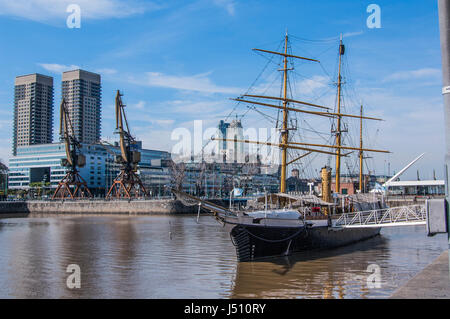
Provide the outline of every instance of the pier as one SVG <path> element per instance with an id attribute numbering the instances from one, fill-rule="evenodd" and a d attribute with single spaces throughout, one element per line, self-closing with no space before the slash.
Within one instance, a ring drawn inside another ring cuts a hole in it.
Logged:
<path id="1" fill-rule="evenodd" d="M 0 202 L 0 218 L 11 217 L 25 217 L 31 214 L 68 214 L 91 215 L 107 214 L 128 215 L 140 215 L 181 214 L 193 214 L 198 212 L 198 206 L 191 207 L 185 206 L 179 201 L 171 199 L 162 199 L 160 200 L 136 200 L 132 201 L 124 200 L 82 200 L 72 201 L 68 200 L 64 201 L 20 201 Z"/>
<path id="2" fill-rule="evenodd" d="M 448 251 L 445 251 L 442 255 L 407 283 L 392 294 L 391 299 L 446 299 L 450 298 L 450 283 L 449 260 Z"/>

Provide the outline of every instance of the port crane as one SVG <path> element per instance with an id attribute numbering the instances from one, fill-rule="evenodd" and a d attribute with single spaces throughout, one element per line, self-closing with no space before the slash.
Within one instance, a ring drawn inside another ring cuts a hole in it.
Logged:
<path id="1" fill-rule="evenodd" d="M 131 134 L 125 112 L 125 106 L 122 101 L 122 95 L 118 89 L 115 100 L 116 126 L 116 133 L 119 134 L 120 139 L 119 143 L 120 149 L 120 155 L 116 155 L 115 162 L 121 165 L 120 172 L 113 182 L 106 197 L 109 198 L 125 198 L 130 199 L 148 195 L 147 192 L 140 178 L 136 173 L 138 165 L 141 160 L 141 153 L 138 151 L 137 142 Z"/>
<path id="2" fill-rule="evenodd" d="M 69 199 L 90 198 L 92 195 L 85 180 L 80 175 L 78 169 L 84 167 L 86 163 L 86 158 L 81 152 L 81 145 L 74 135 L 74 130 L 70 118 L 65 99 L 63 99 L 60 106 L 60 136 L 65 145 L 66 158 L 61 160 L 61 165 L 67 169 L 67 172 L 65 176 L 59 183 L 52 199 Z"/>

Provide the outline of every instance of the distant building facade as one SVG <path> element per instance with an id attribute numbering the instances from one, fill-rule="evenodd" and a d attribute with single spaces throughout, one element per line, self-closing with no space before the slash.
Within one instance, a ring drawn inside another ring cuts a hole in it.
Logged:
<path id="1" fill-rule="evenodd" d="M 80 143 L 91 144 L 100 141 L 101 133 L 101 76 L 98 74 L 82 70 L 65 71 L 62 76 L 62 96 L 67 102 L 70 119 L 74 130 L 74 135 Z"/>
<path id="2" fill-rule="evenodd" d="M 242 188 L 245 196 L 263 192 L 276 193 L 279 191 L 280 177 L 278 169 L 260 164 L 244 163 L 223 163 L 189 162 L 184 165 L 182 188 L 183 191 L 192 195 L 223 198 L 227 198 L 234 188 Z"/>
<path id="3" fill-rule="evenodd" d="M 392 181 L 386 186 L 386 190 L 388 195 L 402 195 L 406 196 L 410 195 L 419 196 L 430 196 L 445 195 L 445 180 L 426 180 L 424 181 Z"/>
<path id="4" fill-rule="evenodd" d="M 16 77 L 15 82 L 14 105 L 13 138 L 13 155 L 16 155 L 18 147 L 42 144 L 52 143 L 53 135 L 53 78 L 51 77 L 39 74 L 30 74 Z"/>
<path id="5" fill-rule="evenodd" d="M 340 186 L 340 193 L 343 195 L 353 195 L 359 193 L 359 175 L 349 175 L 345 174 L 341 175 Z M 366 193 L 375 186 L 375 183 L 379 180 L 380 176 L 368 175 L 364 175 L 363 178 L 362 193 Z M 333 194 L 336 192 L 336 185 L 335 174 L 332 178 L 331 190 Z M 320 181 L 318 188 L 319 193 L 323 192 L 322 191 L 322 186 Z"/>
<path id="6" fill-rule="evenodd" d="M 65 146 L 63 143 L 55 143 L 51 144 L 43 144 L 17 148 L 17 155 L 12 157 L 9 162 L 9 176 L 8 185 L 9 189 L 26 189 L 30 188 L 30 184 L 43 182 L 44 183 L 50 183 L 48 187 L 56 188 L 61 179 L 66 175 L 67 169 L 61 165 L 61 160 L 66 159 Z M 120 170 L 120 166 L 114 162 L 115 156 L 120 154 L 120 147 L 106 147 L 100 144 L 95 144 L 91 145 L 83 145 L 81 151 L 86 157 L 86 165 L 79 169 L 81 175 L 86 181 L 90 189 L 98 196 L 104 196 L 109 189 Z M 168 166 L 165 161 L 170 160 L 170 153 L 161 151 L 142 149 L 139 144 L 141 154 L 141 160 L 138 173 L 141 177 L 147 190 L 162 189 L 168 184 L 169 178 Z M 158 194 L 153 191 L 153 195 Z"/>
<path id="7" fill-rule="evenodd" d="M 219 138 L 229 140 L 227 141 L 219 141 L 219 152 L 223 157 L 223 162 L 234 163 L 245 163 L 244 143 L 236 141 L 244 140 L 243 127 L 241 121 L 236 118 L 231 123 L 227 123 L 222 120 L 219 124 L 218 128 L 219 134 Z"/>
<path id="8" fill-rule="evenodd" d="M 53 143 L 53 78 L 39 74 L 17 76 L 15 83 L 13 154 L 9 161 L 8 185 L 9 189 L 16 190 L 33 188 L 34 182 L 55 189 L 67 172 L 67 168 L 61 165 L 66 156 L 65 145 L 61 143 Z M 83 70 L 74 70 L 62 73 L 62 96 L 67 104 L 71 123 L 73 127 L 73 134 L 82 146 L 81 151 L 86 157 L 86 165 L 79 169 L 81 175 L 86 181 L 88 186 L 96 196 L 104 196 L 120 171 L 120 165 L 115 162 L 115 157 L 120 155 L 120 149 L 117 144 L 113 146 L 107 146 L 99 143 L 101 134 L 101 75 Z M 170 183 L 169 164 L 171 160 L 171 154 L 167 152 L 142 148 L 142 143 L 138 142 L 137 150 L 141 151 L 141 159 L 137 173 L 141 178 L 146 189 L 153 196 L 164 194 L 164 186 Z"/>
<path id="9" fill-rule="evenodd" d="M 286 188 L 288 192 L 299 193 L 306 194 L 310 192 L 310 186 L 307 184 L 310 183 L 310 180 L 300 178 L 300 173 L 298 169 L 293 169 L 291 172 L 291 177 L 289 177 L 286 181 Z M 313 191 L 313 187 L 311 187 L 311 191 Z"/>

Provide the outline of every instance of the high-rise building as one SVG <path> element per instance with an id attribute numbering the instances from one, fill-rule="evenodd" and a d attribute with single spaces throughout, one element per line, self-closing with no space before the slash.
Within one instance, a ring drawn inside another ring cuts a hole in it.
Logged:
<path id="1" fill-rule="evenodd" d="M 225 139 L 229 141 L 219 141 L 219 154 L 221 154 L 225 157 L 224 161 L 231 163 L 243 163 L 245 160 L 244 147 L 243 143 L 239 142 L 231 141 L 232 140 L 244 140 L 243 129 L 240 119 L 239 121 L 237 118 L 230 123 L 225 123 L 224 121 L 220 121 L 218 129 L 219 138 Z"/>
<path id="2" fill-rule="evenodd" d="M 13 133 L 13 154 L 16 155 L 17 147 L 48 143 L 52 143 L 53 131 L 53 78 L 51 77 L 39 74 L 30 74 L 16 77 L 15 82 L 14 114 Z"/>
<path id="3" fill-rule="evenodd" d="M 66 100 L 69 115 L 74 131 L 74 135 L 80 143 L 89 144 L 100 141 L 101 131 L 101 75 L 82 70 L 65 71 L 62 76 L 62 97 Z"/>

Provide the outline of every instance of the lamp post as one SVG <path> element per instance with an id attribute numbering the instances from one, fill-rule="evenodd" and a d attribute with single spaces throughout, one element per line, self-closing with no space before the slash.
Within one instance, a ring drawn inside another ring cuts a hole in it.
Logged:
<path id="1" fill-rule="evenodd" d="M 449 190 L 450 182 L 449 178 L 450 156 L 450 1 L 446 0 L 438 0 L 439 14 L 440 38 L 441 43 L 442 61 L 443 85 L 442 91 L 444 100 L 445 137 L 445 173 L 446 195 L 447 217 L 447 223 L 450 223 L 449 212 L 450 194 Z M 446 229 L 450 229 L 449 224 Z M 449 244 L 450 242 L 450 233 L 449 236 Z"/>

